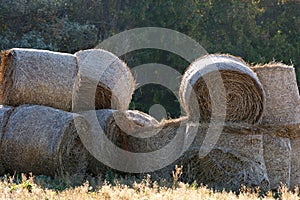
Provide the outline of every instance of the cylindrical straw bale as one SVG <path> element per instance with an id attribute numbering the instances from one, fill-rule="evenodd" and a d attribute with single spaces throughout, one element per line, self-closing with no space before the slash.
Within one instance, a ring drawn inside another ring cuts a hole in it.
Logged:
<path id="1" fill-rule="evenodd" d="M 103 132 L 109 140 L 113 142 L 117 146 L 125 150 L 132 151 L 134 148 L 134 146 L 130 146 L 128 140 L 129 142 L 130 137 L 144 137 L 137 135 L 133 135 L 133 133 L 148 127 L 153 127 L 159 124 L 157 120 L 149 115 L 137 110 L 130 110 L 124 111 L 108 109 L 96 110 L 96 115 Z M 89 164 L 89 171 L 93 174 L 98 174 L 105 173 L 106 170 L 109 169 L 108 167 L 103 165 L 104 164 L 100 162 L 91 154 Z M 89 140 L 94 141 L 95 139 Z"/>
<path id="2" fill-rule="evenodd" d="M 225 54 L 214 54 L 205 56 L 193 62 L 186 71 L 183 76 L 180 88 L 180 96 L 181 104 L 185 111 L 191 116 L 195 115 L 195 112 L 199 112 L 200 121 L 207 122 L 211 120 L 214 105 L 217 109 L 222 108 L 217 106 L 226 106 L 226 116 L 224 116 L 225 112 L 218 117 L 228 122 L 242 122 L 252 124 L 254 124 L 260 121 L 264 109 L 265 97 L 264 92 L 261 84 L 256 75 L 248 66 L 244 61 L 236 57 Z M 195 106 L 191 101 L 191 89 L 192 87 L 198 102 L 198 106 Z M 224 96 L 224 102 L 217 100 Z M 215 99 L 211 99 L 212 96 Z"/>
<path id="3" fill-rule="evenodd" d="M 261 123 L 265 125 L 286 125 L 300 123 L 299 91 L 297 85 L 295 71 L 293 67 L 285 65 L 286 64 L 272 62 L 268 64 L 262 65 L 257 65 L 251 68 L 257 75 L 264 88 L 266 96 L 266 102 L 265 111 L 263 115 Z"/>
<path id="4" fill-rule="evenodd" d="M 13 49 L 2 52 L 2 61 L 0 71 L 0 103 L 6 105 L 17 106 L 25 104 L 32 104 L 43 105 L 68 111 L 71 111 L 72 99 L 72 94 L 73 86 L 77 72 L 76 56 L 70 54 L 54 52 L 43 50 L 14 48 Z"/>
<path id="5" fill-rule="evenodd" d="M 82 128 L 82 131 L 88 131 L 86 121 L 78 115 L 55 109 L 49 107 L 34 105 L 23 105 L 15 109 L 9 118 L 2 136 L 1 151 L 1 156 L 6 172 L 12 173 L 16 172 L 23 173 L 31 172 L 36 175 L 42 174 L 52 176 L 77 175 L 85 174 L 87 165 L 87 155 L 88 153 L 82 143 L 77 133 L 78 128 Z M 75 129 L 74 121 L 75 117 L 77 124 Z"/>
<path id="6" fill-rule="evenodd" d="M 269 126 L 269 130 L 273 126 L 289 126 L 300 123 L 299 95 L 294 68 L 292 66 L 288 66 L 282 63 L 271 62 L 271 63 L 263 65 L 257 65 L 252 68 L 260 80 L 264 88 L 266 95 L 266 108 L 261 121 L 262 125 Z M 293 161 L 298 159 L 294 157 L 300 149 L 297 145 L 292 145 L 293 147 L 291 150 L 291 143 L 293 144 L 293 139 L 289 140 L 288 135 L 282 137 L 278 136 L 272 136 L 268 134 L 264 134 L 264 155 L 272 190 L 280 187 L 280 182 L 289 186 L 290 182 L 292 187 L 300 180 L 296 181 L 297 178 L 296 171 L 300 171 L 300 165 Z M 292 166 L 290 162 L 294 163 Z M 297 143 L 296 139 L 294 143 Z"/>
<path id="7" fill-rule="evenodd" d="M 120 110 L 127 110 L 133 94 L 135 86 L 134 78 L 126 64 L 113 54 L 107 51 L 100 49 L 91 49 L 77 52 L 75 55 L 78 63 L 79 69 L 74 90 L 73 106 L 73 110 L 77 112 L 87 110 L 92 110 L 96 108 L 102 109 L 109 108 Z"/>
<path id="8" fill-rule="evenodd" d="M 263 136 L 255 131 L 252 127 L 248 127 L 240 125 L 234 125 L 226 124 L 223 131 L 219 136 L 218 140 L 213 149 L 204 157 L 199 157 L 199 148 L 211 145 L 209 142 L 205 144 L 202 139 L 193 144 L 181 159 L 180 163 L 183 167 L 183 174 L 182 176 L 184 181 L 193 182 L 195 179 L 198 183 L 202 183 L 216 189 L 220 190 L 227 189 L 225 190 L 239 191 L 242 185 L 252 188 L 259 186 L 262 191 L 269 191 L 269 182 L 263 155 Z M 204 128 L 201 132 L 197 135 L 202 138 L 206 133 Z"/>

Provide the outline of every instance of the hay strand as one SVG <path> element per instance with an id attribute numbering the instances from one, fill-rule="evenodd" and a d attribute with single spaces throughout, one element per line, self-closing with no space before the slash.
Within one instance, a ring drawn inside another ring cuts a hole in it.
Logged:
<path id="1" fill-rule="evenodd" d="M 218 105 L 221 104 L 226 104 L 226 112 L 225 121 L 230 122 L 242 122 L 252 124 L 258 123 L 260 120 L 264 109 L 265 97 L 263 89 L 261 84 L 254 72 L 250 69 L 246 63 L 240 59 L 236 57 L 224 54 L 212 54 L 201 58 L 192 63 L 186 71 L 183 76 L 180 88 L 180 96 L 181 104 L 185 111 L 191 116 L 195 115 L 195 110 L 200 113 L 200 120 L 204 122 L 209 122 L 212 114 L 212 105 L 213 101 L 210 98 L 213 94 L 216 99 L 225 96 L 224 102 L 218 102 L 216 107 L 225 105 Z M 195 109 L 195 105 L 191 103 L 191 93 L 189 92 L 191 87 L 195 93 L 199 105 L 199 109 Z M 222 91 L 222 85 L 224 85 L 224 91 Z M 216 117 L 225 118 L 222 115 Z"/>
<path id="2" fill-rule="evenodd" d="M 70 54 L 54 52 L 44 50 L 28 49 L 14 48 L 14 49 L 3 51 L 1 55 L 2 57 L 2 62 L 0 70 L 0 103 L 6 105 L 17 106 L 25 104 L 32 104 L 43 105 L 68 111 L 71 109 L 73 84 L 77 73 L 76 57 Z"/>
<path id="3" fill-rule="evenodd" d="M 80 119 L 79 115 L 66 112 L 48 107 L 35 105 L 25 105 L 16 108 L 10 116 L 6 126 L 6 129 L 2 136 L 2 144 L 1 149 L 2 161 L 6 171 L 10 173 L 18 172 L 23 173 L 31 172 L 36 175 L 42 174 L 51 176 L 78 175 L 86 173 L 87 161 L 87 152 L 81 142 L 77 132 L 76 128 L 80 127 L 84 130 L 87 130 L 84 119 Z M 77 122 L 82 121 L 80 125 L 75 127 L 74 122 L 74 118 L 77 118 Z"/>
<path id="4" fill-rule="evenodd" d="M 91 50 L 86 50 L 75 53 L 79 68 L 75 86 L 75 93 L 74 100 L 77 106 L 72 108 L 75 112 L 89 110 L 110 108 L 120 110 L 127 110 L 135 87 L 135 82 L 130 70 L 125 63 L 120 60 L 117 56 L 107 51 L 100 49 L 89 49 Z M 95 97 L 95 100 L 87 97 Z"/>

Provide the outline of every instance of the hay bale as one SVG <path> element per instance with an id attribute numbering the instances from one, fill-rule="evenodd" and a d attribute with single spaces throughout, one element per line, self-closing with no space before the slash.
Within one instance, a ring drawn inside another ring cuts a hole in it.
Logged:
<path id="1" fill-rule="evenodd" d="M 144 128 L 151 127 L 158 125 L 158 123 L 156 119 L 142 112 L 135 110 L 131 110 L 123 111 L 108 109 L 103 109 L 101 110 L 97 110 L 96 113 L 99 123 L 106 136 L 110 140 L 117 146 L 130 152 L 132 149 L 128 142 L 129 138 L 134 137 L 143 137 L 140 135 L 131 135 L 137 131 L 141 132 Z M 105 173 L 109 168 L 102 163 L 97 160 L 94 156 L 90 155 L 89 166 L 88 168 L 90 173 L 97 175 Z M 93 146 L 92 144 L 88 146 Z M 94 141 L 95 139 L 90 140 Z"/>
<path id="2" fill-rule="evenodd" d="M 263 146 L 262 135 L 256 132 L 255 128 L 251 127 L 244 127 L 240 125 L 233 125 L 227 124 L 214 147 L 205 157 L 199 157 L 199 148 L 206 144 L 202 144 L 203 138 L 195 142 L 180 160 L 179 165 L 183 165 L 183 174 L 182 176 L 184 181 L 193 182 L 195 179 L 198 183 L 202 183 L 216 189 L 221 190 L 225 189 L 228 191 L 230 190 L 238 192 L 243 184 L 251 188 L 259 187 L 264 191 L 269 191 L 269 182 L 263 155 Z M 197 134 L 201 137 L 207 133 L 205 131 Z"/>
<path id="3" fill-rule="evenodd" d="M 8 120 L 14 108 L 13 107 L 0 105 L 0 135 L 2 136 L 5 131 Z M 0 175 L 3 175 L 4 173 L 4 166 L 2 165 L 2 161 L 1 156 L 3 155 L 0 155 Z M 0 149 L 1 147 L 1 140 L 0 142 Z"/>
<path id="4" fill-rule="evenodd" d="M 294 68 L 292 66 L 288 66 L 282 63 L 271 62 L 271 63 L 263 65 L 257 65 L 252 68 L 260 80 L 264 88 L 266 95 L 266 108 L 262 118 L 262 126 L 269 126 L 270 131 L 273 126 L 291 126 L 300 123 L 299 95 Z M 295 185 L 297 177 L 293 170 L 300 171 L 300 165 L 293 161 L 298 159 L 292 156 L 297 154 L 296 152 L 300 150 L 297 146 L 293 146 L 291 153 L 291 142 L 289 138 L 287 138 L 289 133 L 281 137 L 277 136 L 271 136 L 267 134 L 264 135 L 264 155 L 269 176 L 272 188 L 277 188 L 281 182 L 289 186 L 290 182 L 295 182 L 291 185 Z M 291 166 L 291 159 L 295 166 Z"/>
<path id="5" fill-rule="evenodd" d="M 226 125 L 217 143 L 211 152 L 203 158 L 199 158 L 199 150 L 203 145 L 204 137 L 207 133 L 207 125 L 201 124 L 197 131 L 195 141 L 191 135 L 194 135 L 189 130 L 193 129 L 194 124 L 186 118 L 179 118 L 181 119 L 167 121 L 154 126 L 142 128 L 133 132 L 125 133 L 123 138 L 120 129 L 116 125 L 114 120 L 109 120 L 104 116 L 111 115 L 109 111 L 102 111 L 97 115 L 99 119 L 105 119 L 106 123 L 101 125 L 106 131 L 107 136 L 118 146 L 133 153 L 146 153 L 142 163 L 138 163 L 128 155 L 124 154 L 126 162 L 124 169 L 129 170 L 137 166 L 151 171 L 144 171 L 151 174 L 153 180 L 158 180 L 162 179 L 172 180 L 172 171 L 174 171 L 175 165 L 183 165 L 183 172 L 181 180 L 191 182 L 196 181 L 199 183 L 207 184 L 212 188 L 239 191 L 242 184 L 253 188 L 259 186 L 264 191 L 269 190 L 269 182 L 263 157 L 262 135 L 256 132 L 255 127 L 246 127 L 239 125 Z M 168 151 L 161 151 L 160 154 L 155 153 L 165 148 L 172 143 Z M 133 137 L 138 135 L 143 135 L 149 137 Z M 157 156 L 154 158 L 152 152 Z M 108 154 L 112 160 L 114 158 Z M 137 175 L 145 174 L 141 172 Z M 193 145 L 189 146 L 190 141 Z M 106 129 L 103 125 L 107 125 Z M 144 166 L 146 164 L 151 166 Z"/>
<path id="6" fill-rule="evenodd" d="M 0 104 L 15 106 L 26 104 L 35 104 L 48 106 L 68 111 L 71 110 L 73 86 L 77 72 L 76 56 L 70 54 L 54 52 L 43 50 L 14 48 L 14 49 L 3 51 L 1 55 L 2 57 L 2 61 L 0 71 Z"/>
<path id="7" fill-rule="evenodd" d="M 125 63 L 120 60 L 117 56 L 107 51 L 100 49 L 92 49 L 90 50 L 80 51 L 75 54 L 78 63 L 79 69 L 74 90 L 75 91 L 73 102 L 75 102 L 72 109 L 77 112 L 79 111 L 99 109 L 110 108 L 120 110 L 127 110 L 133 93 L 134 92 L 135 82 L 130 70 Z"/>
<path id="8" fill-rule="evenodd" d="M 257 65 L 251 68 L 257 75 L 264 88 L 266 96 L 266 102 L 265 111 L 262 117 L 261 123 L 264 125 L 284 125 L 300 123 L 299 91 L 298 90 L 294 68 L 292 66 L 288 66 L 282 63 L 275 63 L 273 62 L 268 64 L 262 65 Z"/>
<path id="9" fill-rule="evenodd" d="M 265 97 L 263 89 L 261 84 L 254 72 L 250 69 L 246 63 L 239 58 L 228 55 L 220 54 L 213 54 L 201 58 L 192 63 L 186 71 L 183 76 L 180 88 L 180 96 L 181 104 L 184 109 L 190 116 L 194 116 L 195 112 L 199 112 L 201 121 L 205 122 L 209 122 L 211 118 L 213 105 L 218 109 L 224 109 L 226 103 L 226 115 L 224 118 L 224 112 L 215 117 L 222 119 L 225 118 L 225 121 L 230 122 L 242 122 L 252 124 L 258 123 L 260 120 L 264 109 Z M 195 105 L 191 102 L 191 87 L 195 94 L 199 105 L 199 109 L 196 109 Z M 218 99 L 224 98 L 224 101 Z M 212 96 L 215 99 L 211 99 Z"/>
<path id="10" fill-rule="evenodd" d="M 2 135 L 1 152 L 3 165 L 5 166 L 5 170 L 10 173 L 19 172 L 31 172 L 36 175 L 40 174 L 52 176 L 76 175 L 80 175 L 86 172 L 87 162 L 87 152 L 82 144 L 77 132 L 78 128 L 82 128 L 82 131 L 88 131 L 84 120 L 79 115 L 66 112 L 48 107 L 35 105 L 25 105 L 16 108 L 11 115 L 7 123 L 5 132 Z M 77 124 L 75 129 L 74 120 L 76 117 Z"/>

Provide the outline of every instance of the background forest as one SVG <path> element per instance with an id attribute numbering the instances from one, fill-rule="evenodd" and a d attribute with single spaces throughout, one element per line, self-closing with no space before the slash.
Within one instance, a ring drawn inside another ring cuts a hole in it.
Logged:
<path id="1" fill-rule="evenodd" d="M 73 53 L 82 49 L 93 48 L 103 40 L 113 35 L 129 29 L 140 27 L 162 27 L 172 29 L 185 34 L 196 40 L 210 53 L 229 53 L 241 57 L 250 63 L 265 63 L 273 60 L 282 61 L 286 64 L 293 64 L 296 70 L 299 86 L 300 80 L 300 0 L 230 0 L 226 1 L 222 0 L 91 0 L 80 1 L 76 0 L 0 0 L 0 50 L 16 47 L 22 47 L 46 49 L 56 51 Z M 135 91 L 131 105 L 131 109 L 137 109 L 147 112 L 152 105 L 159 103 L 165 108 L 169 117 L 174 118 L 180 116 L 180 105 L 173 93 L 161 85 L 146 85 Z M 122 57 L 130 68 L 147 63 L 160 63 L 170 66 L 182 73 L 190 63 L 180 57 L 169 52 L 151 49 L 146 49 L 128 53 Z"/>

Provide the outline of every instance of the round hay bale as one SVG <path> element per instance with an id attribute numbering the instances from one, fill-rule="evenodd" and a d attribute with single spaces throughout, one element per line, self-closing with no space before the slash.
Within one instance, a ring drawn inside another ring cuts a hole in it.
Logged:
<path id="1" fill-rule="evenodd" d="M 261 124 L 264 126 L 271 126 L 269 129 L 272 129 L 272 126 L 287 126 L 300 123 L 299 95 L 294 68 L 292 66 L 288 66 L 282 63 L 271 62 L 271 63 L 263 65 L 257 65 L 251 68 L 257 75 L 263 85 L 266 95 L 266 105 L 264 115 L 263 113 Z M 300 171 L 300 165 L 293 161 L 300 158 L 294 157 L 300 149 L 296 146 L 291 149 L 291 145 L 292 139 L 272 136 L 265 134 L 264 137 L 264 155 L 271 184 L 274 188 L 278 188 L 281 182 L 289 186 L 291 181 L 291 185 L 295 185 L 295 180 L 299 177 L 293 172 Z M 291 159 L 294 164 L 295 165 L 291 166 Z M 288 138 L 288 135 L 284 136 Z"/>
<path id="2" fill-rule="evenodd" d="M 96 115 L 100 125 L 107 137 L 117 146 L 128 151 L 131 151 L 133 147 L 129 143 L 129 139 L 132 137 L 141 137 L 141 135 L 131 135 L 135 132 L 141 133 L 143 129 L 149 127 L 153 127 L 159 124 L 157 120 L 149 115 L 146 114 L 140 111 L 134 110 L 121 111 L 117 110 L 107 109 L 103 109 L 101 110 L 96 110 Z M 88 171 L 92 173 L 97 175 L 105 173 L 109 168 L 96 159 L 94 156 L 90 155 Z"/>
<path id="3" fill-rule="evenodd" d="M 49 106 L 67 111 L 71 110 L 73 86 L 77 72 L 76 56 L 70 54 L 54 52 L 43 50 L 14 48 L 14 49 L 3 51 L 1 55 L 2 57 L 2 61 L 0 69 L 0 104 L 15 106 L 26 104 L 33 104 Z"/>
<path id="4" fill-rule="evenodd" d="M 215 189 L 222 190 L 224 189 L 239 192 L 242 185 L 252 188 L 259 186 L 262 191 L 269 191 L 269 181 L 263 156 L 263 146 L 262 135 L 255 132 L 255 129 L 251 127 L 245 127 L 238 125 L 233 125 L 227 124 L 214 147 L 205 157 L 199 157 L 199 148 L 204 145 L 210 145 L 202 143 L 203 139 L 196 141 L 189 149 L 180 160 L 179 165 L 183 165 L 183 170 L 182 179 L 188 182 L 192 182 L 195 180 L 199 183 L 206 185 Z M 205 129 L 203 129 L 197 134 L 201 137 L 206 134 Z"/>
<path id="5" fill-rule="evenodd" d="M 87 131 L 86 121 L 78 115 L 66 112 L 48 107 L 35 105 L 24 105 L 15 109 L 11 115 L 7 123 L 5 132 L 2 135 L 1 152 L 3 165 L 4 165 L 6 172 L 12 173 L 17 172 L 23 173 L 31 172 L 35 175 L 41 174 L 50 176 L 81 175 L 86 172 L 87 162 L 87 152 L 78 135 L 76 128 L 82 127 L 83 131 Z M 74 121 L 75 117 L 77 121 L 77 125 L 75 129 Z M 82 123 L 79 127 L 80 120 Z"/>
<path id="6" fill-rule="evenodd" d="M 277 63 L 273 62 L 268 64 L 262 65 L 257 65 L 251 68 L 257 75 L 264 88 L 266 96 L 266 102 L 265 111 L 262 117 L 261 123 L 264 125 L 284 125 L 300 123 L 299 91 L 298 90 L 294 68 L 292 66 L 288 66 L 282 63 Z"/>
<path id="7" fill-rule="evenodd" d="M 120 60 L 117 56 L 107 51 L 100 49 L 89 49 L 91 50 L 86 50 L 75 53 L 79 69 L 74 90 L 73 107 L 74 112 L 89 110 L 110 108 L 118 110 L 127 110 L 133 94 L 135 86 L 135 82 L 130 70 L 125 63 Z"/>
<path id="8" fill-rule="evenodd" d="M 205 122 L 209 122 L 212 114 L 213 102 L 211 98 L 213 94 L 215 98 L 219 98 L 225 96 L 224 102 L 218 102 L 218 104 L 226 104 L 226 114 L 225 121 L 230 122 L 242 122 L 252 124 L 258 123 L 260 120 L 264 109 L 265 97 L 262 85 L 255 74 L 244 61 L 236 57 L 224 54 L 214 54 L 202 57 L 191 64 L 183 75 L 180 90 L 180 98 L 183 109 L 191 116 L 195 115 L 195 112 L 199 112 L 201 121 Z M 195 110 L 195 106 L 191 101 L 191 97 L 190 88 L 192 88 L 196 96 L 200 110 Z M 224 86 L 224 91 L 216 89 L 223 84 Z M 223 119 L 225 116 L 220 114 L 219 118 Z M 215 105 L 216 107 L 225 105 Z M 208 88 L 209 85 L 211 89 Z"/>

